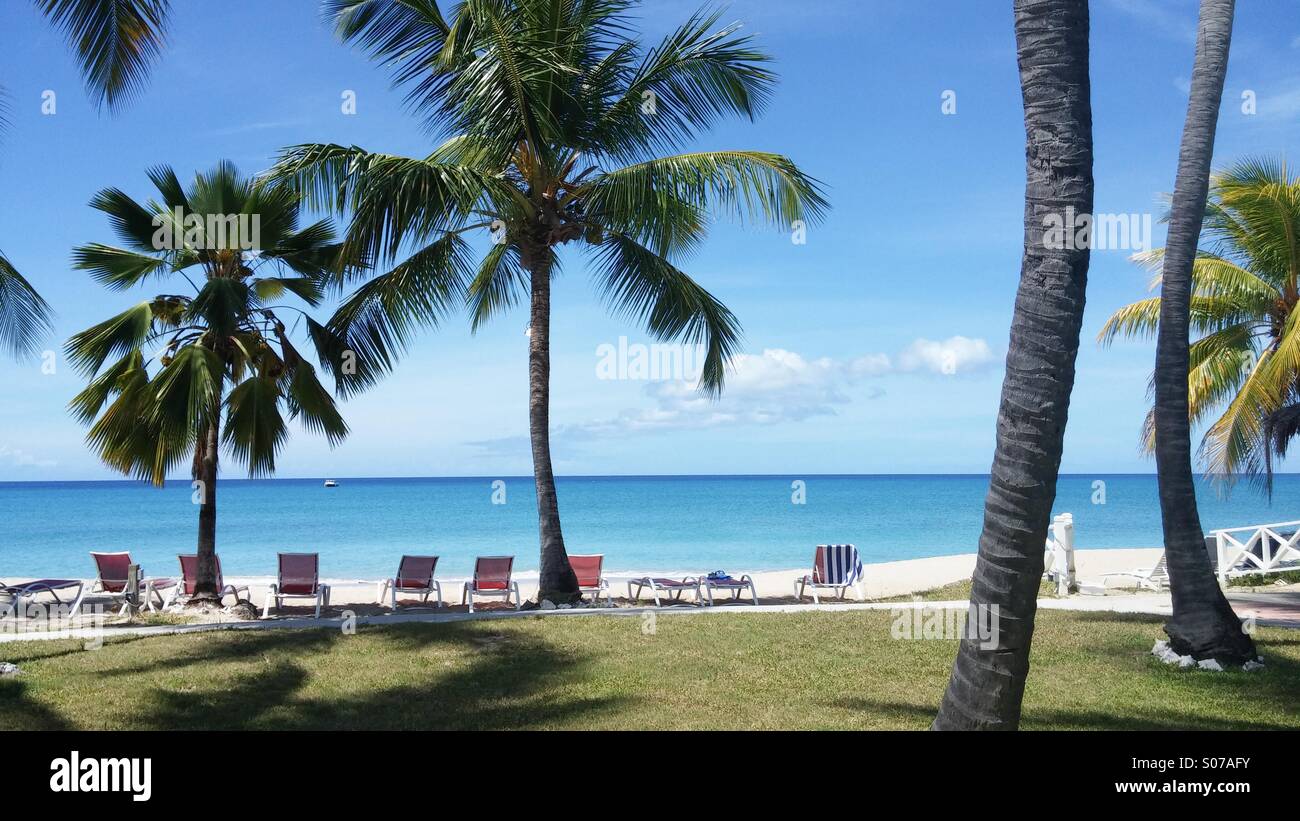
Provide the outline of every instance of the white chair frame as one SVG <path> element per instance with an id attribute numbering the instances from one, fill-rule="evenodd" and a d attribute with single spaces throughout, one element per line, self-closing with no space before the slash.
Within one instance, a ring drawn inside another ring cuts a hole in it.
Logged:
<path id="1" fill-rule="evenodd" d="M 702 605 L 701 583 L 697 577 L 685 577 L 681 583 L 670 586 L 660 585 L 654 577 L 643 577 L 627 581 L 629 599 L 634 602 L 639 602 L 642 593 L 645 588 L 650 588 L 656 607 L 662 606 L 660 593 L 671 594 L 671 600 L 680 602 L 683 593 L 690 589 L 694 591 L 696 607 Z M 634 584 L 637 588 L 634 594 L 633 590 Z"/>
<path id="2" fill-rule="evenodd" d="M 511 580 L 506 588 L 477 588 L 475 580 L 465 581 L 463 586 L 462 605 L 468 604 L 468 612 L 474 613 L 474 596 L 493 597 L 504 597 L 508 605 L 513 596 L 515 609 L 520 609 L 522 605 L 518 582 Z"/>
<path id="3" fill-rule="evenodd" d="M 382 605 L 387 596 L 391 596 L 390 608 L 395 612 L 398 608 L 398 593 L 420 594 L 422 604 L 427 605 L 430 594 L 435 596 L 435 608 L 439 609 L 444 607 L 441 584 L 436 578 L 431 578 L 428 585 L 419 587 L 399 586 L 397 579 L 387 579 L 380 582 L 377 589 L 377 595 L 378 603 Z"/>
<path id="4" fill-rule="evenodd" d="M 758 606 L 758 599 L 755 586 L 751 576 L 746 573 L 739 580 L 723 581 L 714 581 L 707 578 L 700 579 L 700 584 L 705 592 L 708 606 L 714 606 L 713 590 L 724 590 L 731 591 L 732 595 L 731 600 L 736 601 L 741 601 L 741 595 L 748 588 L 754 606 Z"/>

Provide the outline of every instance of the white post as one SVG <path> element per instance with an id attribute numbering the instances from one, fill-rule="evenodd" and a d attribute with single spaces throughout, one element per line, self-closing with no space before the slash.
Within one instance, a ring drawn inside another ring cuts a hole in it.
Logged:
<path id="1" fill-rule="evenodd" d="M 1052 528 L 1055 548 L 1054 567 L 1057 572 L 1057 594 L 1065 597 L 1076 583 L 1073 519 L 1071 513 L 1062 513 L 1054 518 Z"/>
<path id="2" fill-rule="evenodd" d="M 1226 533 L 1222 531 L 1216 531 L 1214 534 L 1216 538 L 1216 548 L 1217 560 L 1216 562 L 1220 587 L 1225 589 L 1227 585 L 1227 568 L 1225 560 L 1225 554 L 1224 545 L 1226 538 Z"/>

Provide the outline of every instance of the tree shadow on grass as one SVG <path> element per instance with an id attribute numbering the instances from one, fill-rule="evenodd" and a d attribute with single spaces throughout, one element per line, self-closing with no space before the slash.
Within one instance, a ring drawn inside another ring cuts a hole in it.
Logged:
<path id="1" fill-rule="evenodd" d="M 69 723 L 55 711 L 31 699 L 28 693 L 28 684 L 22 680 L 21 675 L 0 678 L 0 730 L 6 731 L 17 730 L 64 730 L 73 729 Z"/>
<path id="2" fill-rule="evenodd" d="M 365 629 L 362 634 L 373 644 L 364 658 L 338 652 L 354 638 L 330 631 L 271 632 L 209 647 L 196 645 L 197 652 L 161 666 L 197 666 L 262 655 L 268 666 L 233 681 L 199 689 L 151 689 L 137 722 L 141 728 L 268 729 L 499 729 L 579 725 L 590 716 L 624 707 L 633 700 L 625 697 L 575 695 L 571 688 L 585 680 L 590 661 L 573 652 L 560 650 L 532 636 L 519 640 L 471 625 L 408 625 Z M 356 665 L 392 665 L 410 679 L 412 657 L 429 662 L 414 674 L 416 680 L 369 690 L 356 677 Z M 457 651 L 441 664 L 416 653 L 429 648 Z M 321 689 L 338 695 L 320 695 Z"/>

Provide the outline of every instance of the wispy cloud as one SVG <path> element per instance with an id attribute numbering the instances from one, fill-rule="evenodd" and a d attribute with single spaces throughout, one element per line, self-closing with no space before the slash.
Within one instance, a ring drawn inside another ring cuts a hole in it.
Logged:
<path id="1" fill-rule="evenodd" d="M 58 463 L 54 460 L 39 458 L 28 452 L 5 444 L 0 444 L 0 459 L 12 466 L 18 468 L 30 467 L 43 468 L 49 468 L 56 467 Z"/>
<path id="2" fill-rule="evenodd" d="M 1197 10 L 1195 5 L 1177 0 L 1107 0 L 1107 6 L 1135 18 L 1140 24 L 1163 36 L 1189 43 L 1195 43 L 1197 30 Z"/>
<path id="3" fill-rule="evenodd" d="M 308 119 L 298 118 L 300 119 L 255 122 L 213 130 L 206 133 L 215 136 L 229 136 L 260 131 L 282 129 L 308 124 Z"/>
<path id="4" fill-rule="evenodd" d="M 884 386 L 866 383 L 891 374 L 914 374 L 946 378 L 984 371 L 994 360 L 991 348 L 985 340 L 956 336 L 940 341 L 916 339 L 894 358 L 884 353 L 870 353 L 852 359 L 811 358 L 783 349 L 766 349 L 760 353 L 735 356 L 723 396 L 716 401 L 700 394 L 694 383 L 682 380 L 651 382 L 644 388 L 650 407 L 628 408 L 612 417 L 556 427 L 551 440 L 572 444 L 598 439 L 612 438 L 637 433 L 711 429 L 740 426 L 768 426 L 836 415 L 837 409 L 857 399 L 876 400 L 887 395 Z M 527 447 L 526 436 L 514 436 L 468 443 L 493 453 L 520 453 Z"/>

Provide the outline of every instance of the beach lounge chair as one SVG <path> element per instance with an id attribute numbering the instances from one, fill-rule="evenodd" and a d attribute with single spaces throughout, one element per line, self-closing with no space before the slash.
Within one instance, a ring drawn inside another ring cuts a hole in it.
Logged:
<path id="1" fill-rule="evenodd" d="M 31 600 L 42 593 L 49 593 L 53 598 L 55 604 L 62 605 L 64 600 L 59 596 L 59 591 L 75 590 L 68 608 L 68 615 L 78 614 L 86 585 L 80 580 L 53 579 L 41 579 L 11 586 L 0 582 L 0 594 L 9 598 L 7 605 L 0 609 L 0 617 L 12 615 L 17 616 L 23 613 Z"/>
<path id="2" fill-rule="evenodd" d="M 182 573 L 181 594 L 187 596 L 193 596 L 197 581 L 197 574 L 198 556 L 194 554 L 180 554 L 178 558 Z M 237 586 L 224 583 L 219 555 L 215 558 L 216 566 L 216 583 L 219 597 L 223 598 L 228 594 L 234 596 L 237 602 L 241 599 L 240 592 L 243 591 L 243 599 L 250 598 L 249 587 L 245 585 Z"/>
<path id="3" fill-rule="evenodd" d="M 740 601 L 741 594 L 747 589 L 751 596 L 752 604 L 758 606 L 758 600 L 753 580 L 750 575 L 743 575 L 738 579 L 727 576 L 706 576 L 700 580 L 700 585 L 704 591 L 708 606 L 714 606 L 713 590 L 731 591 L 733 601 Z"/>
<path id="4" fill-rule="evenodd" d="M 579 591 L 583 594 L 592 594 L 598 606 L 603 593 L 607 606 L 609 602 L 608 581 L 602 576 L 603 554 L 595 555 L 572 555 L 568 557 L 571 566 L 578 579 Z"/>
<path id="5" fill-rule="evenodd" d="M 854 588 L 860 599 L 865 598 L 863 587 L 863 569 L 859 554 L 853 544 L 837 545 L 818 545 L 815 551 L 813 572 L 795 581 L 796 598 L 802 601 L 806 590 L 810 589 L 815 605 L 820 603 L 818 590 L 833 590 L 841 601 L 850 587 Z"/>
<path id="6" fill-rule="evenodd" d="M 422 604 L 427 604 L 430 594 L 434 595 L 436 608 L 443 607 L 441 585 L 434 577 L 439 556 L 414 556 L 404 555 L 400 561 L 397 577 L 380 582 L 377 599 L 380 605 L 384 604 L 385 595 L 391 594 L 391 608 L 395 611 L 398 606 L 398 593 L 420 595 Z"/>
<path id="7" fill-rule="evenodd" d="M 1169 578 L 1165 554 L 1163 551 L 1155 566 L 1151 568 L 1140 568 L 1129 571 L 1102 574 L 1103 588 L 1105 584 L 1104 579 L 1115 577 L 1126 577 L 1135 579 L 1139 588 L 1157 592 L 1169 586 Z"/>
<path id="8" fill-rule="evenodd" d="M 91 555 L 95 562 L 98 574 L 89 594 L 105 594 L 113 600 L 120 600 L 122 604 L 121 613 L 126 613 L 129 606 L 126 590 L 128 579 L 128 567 L 133 564 L 129 552 L 101 553 L 92 551 Z M 152 579 L 146 577 L 141 566 L 138 578 L 140 600 L 144 602 L 149 611 L 156 612 L 155 599 L 159 607 L 165 607 L 174 601 L 179 592 L 179 587 L 174 579 L 164 577 Z M 170 591 L 165 600 L 162 594 L 164 590 Z"/>
<path id="9" fill-rule="evenodd" d="M 680 580 L 657 577 L 643 577 L 628 581 L 628 598 L 634 602 L 638 602 L 644 589 L 650 588 L 656 606 L 662 606 L 660 594 L 668 594 L 673 601 L 681 601 L 681 597 L 686 591 L 690 590 L 694 592 L 696 606 L 701 603 L 700 580 L 694 577 L 687 577 Z M 637 588 L 634 594 L 633 590 L 634 584 Z"/>
<path id="10" fill-rule="evenodd" d="M 511 580 L 514 556 L 477 557 L 473 580 L 464 583 L 462 604 L 468 603 L 469 612 L 474 612 L 474 596 L 497 596 L 504 597 L 508 604 L 512 595 L 515 601 L 515 608 L 519 609 L 522 605 L 518 583 Z"/>
<path id="11" fill-rule="evenodd" d="M 271 585 L 268 591 L 263 610 L 263 618 L 267 618 L 273 601 L 277 610 L 282 608 L 284 598 L 303 598 L 316 600 L 315 617 L 320 618 L 322 607 L 329 607 L 330 587 L 319 582 L 319 558 L 317 553 L 279 553 L 278 558 L 278 582 Z"/>

